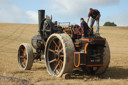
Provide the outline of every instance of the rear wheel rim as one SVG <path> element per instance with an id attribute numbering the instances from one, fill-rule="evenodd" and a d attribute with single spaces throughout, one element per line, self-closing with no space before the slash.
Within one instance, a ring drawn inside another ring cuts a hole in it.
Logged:
<path id="1" fill-rule="evenodd" d="M 48 65 L 51 71 L 54 75 L 59 75 L 59 74 L 61 71 L 63 67 L 64 60 L 64 56 L 63 47 L 61 41 L 56 37 L 54 38 L 50 41 L 48 45 L 47 58 Z"/>

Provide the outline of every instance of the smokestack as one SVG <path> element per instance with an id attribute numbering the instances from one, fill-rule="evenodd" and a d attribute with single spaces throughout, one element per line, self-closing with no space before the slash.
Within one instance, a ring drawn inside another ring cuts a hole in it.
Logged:
<path id="1" fill-rule="evenodd" d="M 43 29 L 43 27 L 40 27 L 42 23 L 42 26 L 43 26 L 44 22 L 41 21 L 45 18 L 45 10 L 38 10 L 39 30 L 38 30 L 40 32 L 41 29 Z M 41 28 L 41 29 L 40 29 Z"/>

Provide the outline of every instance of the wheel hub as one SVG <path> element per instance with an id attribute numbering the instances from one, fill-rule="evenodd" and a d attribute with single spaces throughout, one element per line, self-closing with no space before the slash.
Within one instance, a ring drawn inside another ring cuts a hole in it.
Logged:
<path id="1" fill-rule="evenodd" d="M 59 56 L 57 52 L 55 52 L 54 56 L 56 59 L 57 61 L 59 58 Z"/>

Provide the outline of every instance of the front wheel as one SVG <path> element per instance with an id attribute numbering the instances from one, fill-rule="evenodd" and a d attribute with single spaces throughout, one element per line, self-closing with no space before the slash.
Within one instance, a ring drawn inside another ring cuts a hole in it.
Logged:
<path id="1" fill-rule="evenodd" d="M 22 43 L 19 48 L 18 51 L 18 60 L 19 68 L 23 70 L 30 70 L 33 64 L 34 59 L 33 55 L 33 51 L 31 45 L 30 45 L 26 43 Z"/>

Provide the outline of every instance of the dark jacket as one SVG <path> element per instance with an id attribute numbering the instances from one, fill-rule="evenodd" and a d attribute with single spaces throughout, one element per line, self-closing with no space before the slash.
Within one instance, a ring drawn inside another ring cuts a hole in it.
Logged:
<path id="1" fill-rule="evenodd" d="M 83 32 L 86 37 L 88 35 L 89 29 L 88 25 L 84 20 L 82 23 L 81 21 L 81 26 L 83 29 L 82 34 Z"/>

